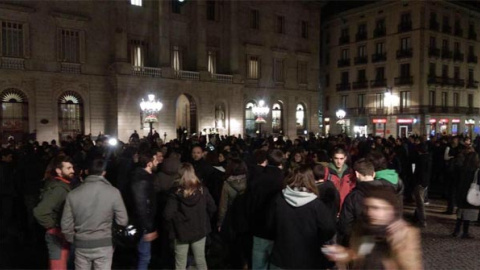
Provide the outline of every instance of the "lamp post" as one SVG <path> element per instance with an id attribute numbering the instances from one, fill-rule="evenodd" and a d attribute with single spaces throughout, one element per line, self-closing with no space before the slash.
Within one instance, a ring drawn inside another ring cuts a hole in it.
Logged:
<path id="1" fill-rule="evenodd" d="M 257 117 L 255 121 L 255 123 L 258 123 L 259 125 L 259 129 L 260 137 L 262 134 L 261 125 L 266 122 L 267 121 L 263 118 L 266 117 L 268 114 L 270 109 L 266 106 L 264 100 L 260 100 L 258 103 L 258 105 L 254 105 L 252 109 L 253 114 Z"/>
<path id="2" fill-rule="evenodd" d="M 336 122 L 341 125 L 341 132 L 342 134 L 345 133 L 345 121 L 344 119 L 346 115 L 346 112 L 342 109 L 340 109 L 336 111 L 336 116 L 339 120 Z"/>
<path id="3" fill-rule="evenodd" d="M 149 130 L 149 135 L 153 135 L 152 131 L 153 129 L 153 123 L 158 121 L 156 114 L 162 109 L 163 105 L 159 100 L 155 100 L 155 96 L 154 94 L 150 94 L 148 95 L 148 99 L 146 102 L 142 97 L 142 101 L 140 103 L 140 107 L 142 111 L 146 116 L 144 120 L 145 123 L 149 123 L 150 131 Z"/>

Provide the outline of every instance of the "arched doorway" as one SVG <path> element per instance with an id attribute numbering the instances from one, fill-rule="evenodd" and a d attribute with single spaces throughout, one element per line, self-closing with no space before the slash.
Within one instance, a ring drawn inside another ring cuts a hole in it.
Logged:
<path id="1" fill-rule="evenodd" d="M 277 102 L 273 104 L 272 109 L 272 132 L 278 134 L 282 134 L 283 132 L 283 115 L 282 104 L 279 102 Z"/>
<path id="2" fill-rule="evenodd" d="M 20 90 L 11 88 L 3 91 L 0 96 L 0 105 L 1 103 L 0 117 L 1 121 L 0 132 L 2 135 L 2 139 L 1 137 L 3 143 L 7 142 L 8 137 L 13 136 L 17 142 L 23 140 L 28 133 L 28 101 L 26 95 Z"/>
<path id="3" fill-rule="evenodd" d="M 84 133 L 84 122 L 83 101 L 79 94 L 75 92 L 69 91 L 63 93 L 58 100 L 58 126 L 59 130 L 60 140 L 64 140 L 68 136 L 76 137 L 76 135 Z"/>
<path id="4" fill-rule="evenodd" d="M 182 94 L 177 98 L 176 105 L 176 118 L 177 138 L 181 138 L 183 134 L 190 134 L 197 133 L 198 129 L 197 124 L 197 107 L 193 97 L 187 94 Z"/>

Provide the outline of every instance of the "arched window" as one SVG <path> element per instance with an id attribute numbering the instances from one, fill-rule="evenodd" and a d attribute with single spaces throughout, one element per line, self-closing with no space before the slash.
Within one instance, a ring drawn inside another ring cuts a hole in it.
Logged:
<path id="1" fill-rule="evenodd" d="M 245 131 L 247 135 L 251 135 L 254 136 L 256 131 L 255 120 L 256 119 L 254 113 L 253 115 L 253 110 L 252 110 L 255 104 L 254 102 L 249 102 L 246 104 L 245 111 Z"/>
<path id="2" fill-rule="evenodd" d="M 12 89 L 7 89 L 1 93 L 0 98 L 1 107 L 0 116 L 1 121 L 0 132 L 2 135 L 2 142 L 6 142 L 9 136 L 12 136 L 18 141 L 22 140 L 28 133 L 28 103 L 27 98 L 25 94 L 19 90 L 11 88 Z"/>
<path id="3" fill-rule="evenodd" d="M 296 123 L 297 135 L 299 135 L 304 134 L 304 130 L 308 129 L 307 128 L 306 125 L 306 117 L 305 106 L 301 104 L 297 104 L 296 111 Z"/>
<path id="4" fill-rule="evenodd" d="M 77 93 L 68 91 L 62 94 L 58 100 L 58 114 L 59 120 L 58 122 L 60 137 L 61 140 L 65 139 L 68 135 L 74 137 L 78 134 L 84 134 L 84 123 L 83 106 L 83 102 L 81 98 Z"/>
<path id="5" fill-rule="evenodd" d="M 280 103 L 274 103 L 272 107 L 272 132 L 275 133 L 283 133 L 283 122 L 282 107 Z"/>

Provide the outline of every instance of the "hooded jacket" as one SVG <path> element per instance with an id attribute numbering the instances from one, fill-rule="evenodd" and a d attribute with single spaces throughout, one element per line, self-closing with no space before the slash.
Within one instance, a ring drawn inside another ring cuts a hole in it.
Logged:
<path id="1" fill-rule="evenodd" d="M 287 186 L 283 191 L 276 196 L 271 206 L 270 211 L 268 226 L 274 233 L 274 244 L 271 259 L 272 264 L 282 269 L 324 269 L 330 265 L 320 250 L 324 243 L 332 238 L 335 232 L 335 226 L 329 210 L 322 201 L 318 200 L 316 194 L 303 191 L 295 190 Z"/>
<path id="2" fill-rule="evenodd" d="M 375 174 L 375 180 L 380 180 L 385 181 L 381 184 L 384 185 L 391 185 L 394 191 L 401 206 L 402 208 L 403 206 L 403 200 L 404 186 L 403 182 L 395 170 L 387 169 L 384 170 L 376 171 Z"/>
<path id="3" fill-rule="evenodd" d="M 126 226 L 128 221 L 128 217 L 126 209 L 119 191 L 108 182 L 104 177 L 96 175 L 90 175 L 85 180 L 83 184 L 68 194 L 63 212 L 61 226 L 62 224 L 62 230 L 68 242 L 75 243 L 76 248 L 94 248 L 108 246 L 112 246 L 112 227 L 113 219 L 119 225 Z"/>
<path id="4" fill-rule="evenodd" d="M 216 207 L 212 197 L 206 187 L 201 187 L 195 191 L 192 195 L 185 197 L 183 193 L 184 190 L 180 188 L 174 193 L 169 196 L 164 213 L 165 220 L 172 222 L 174 230 L 174 238 L 183 242 L 190 242 L 197 241 L 201 239 L 211 232 L 210 219 L 216 211 Z"/>
<path id="5" fill-rule="evenodd" d="M 227 178 L 223 185 L 221 197 L 219 207 L 219 212 L 218 217 L 217 226 L 221 226 L 224 220 L 227 211 L 229 207 L 230 207 L 237 196 L 244 193 L 246 189 L 246 175 L 245 174 L 241 175 L 231 176 Z"/>
<path id="6" fill-rule="evenodd" d="M 33 210 L 34 216 L 39 224 L 46 229 L 52 229 L 50 228 L 60 227 L 60 223 L 62 215 L 63 209 L 67 195 L 70 192 L 71 188 L 69 183 L 66 183 L 54 178 L 51 178 L 45 182 L 45 186 L 42 190 L 40 197 L 40 201 L 37 206 Z"/>

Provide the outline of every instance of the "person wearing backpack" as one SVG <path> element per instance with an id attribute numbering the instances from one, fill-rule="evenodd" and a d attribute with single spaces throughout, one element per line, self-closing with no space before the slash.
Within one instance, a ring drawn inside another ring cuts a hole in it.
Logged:
<path id="1" fill-rule="evenodd" d="M 49 166 L 51 169 L 49 178 L 46 182 L 40 196 L 40 201 L 33 211 L 36 220 L 46 231 L 45 238 L 49 254 L 49 265 L 50 269 L 67 269 L 67 263 L 70 247 L 61 231 L 60 224 L 66 197 L 71 190 L 70 183 L 74 176 L 74 171 L 71 158 L 65 156 L 58 156 L 52 160 Z"/>
<path id="2" fill-rule="evenodd" d="M 207 269 L 207 265 L 205 257 L 205 247 L 206 237 L 211 231 L 210 219 L 216 211 L 216 207 L 214 201 L 207 188 L 203 186 L 195 173 L 194 167 L 189 163 L 183 163 L 179 170 L 180 177 L 176 190 L 169 196 L 164 212 L 164 217 L 166 221 L 171 221 L 174 229 L 175 269 L 186 269 L 188 251 L 191 247 L 195 260 L 197 269 Z"/>

